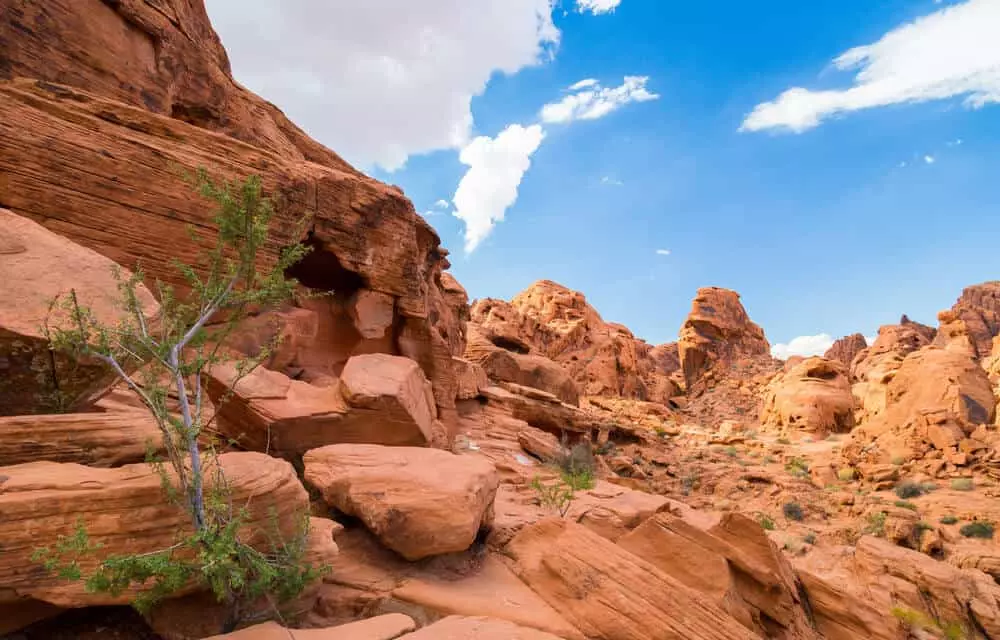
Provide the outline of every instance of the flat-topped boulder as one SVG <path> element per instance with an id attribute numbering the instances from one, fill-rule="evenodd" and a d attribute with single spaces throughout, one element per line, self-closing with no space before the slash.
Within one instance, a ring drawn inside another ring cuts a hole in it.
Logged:
<path id="1" fill-rule="evenodd" d="M 345 514 L 358 517 L 379 539 L 384 545 L 410 560 L 467 550 L 474 541 L 481 528 L 491 523 L 498 478 L 492 462 L 477 456 L 460 456 L 439 449 L 340 444 L 310 450 L 303 458 L 306 481 L 320 492 L 327 503 Z"/>
<path id="2" fill-rule="evenodd" d="M 425 445 L 436 437 L 436 409 L 430 384 L 417 363 L 405 357 L 382 354 L 367 354 L 350 357 L 338 380 L 332 379 L 324 386 L 290 378 L 285 374 L 260 367 L 241 379 L 234 365 L 213 366 L 206 384 L 209 395 L 218 403 L 232 387 L 234 394 L 219 407 L 219 429 L 248 448 L 286 455 L 302 454 L 310 449 L 336 443 L 366 443 L 392 445 Z"/>
<path id="3" fill-rule="evenodd" d="M 162 450 L 161 433 L 149 411 L 137 410 L 124 411 L 0 417 L 0 466 L 12 465 L 43 460 L 54 462 L 72 462 L 92 466 L 103 467 L 142 462 L 150 451 L 157 452 Z"/>
<path id="4" fill-rule="evenodd" d="M 112 469 L 100 469 L 74 464 L 43 461 L 0 467 L 0 538 L 4 551 L 0 558 L 0 590 L 16 597 L 32 598 L 64 607 L 75 607 L 130 603 L 138 593 L 133 588 L 117 595 L 87 592 L 82 581 L 66 581 L 46 571 L 31 557 L 38 548 L 54 546 L 59 536 L 72 536 L 81 522 L 85 527 L 92 543 L 103 545 L 100 555 L 152 552 L 170 547 L 191 525 L 188 513 L 164 498 L 160 475 L 148 464 L 134 464 Z M 247 540 L 253 545 L 267 545 L 275 521 L 281 534 L 290 537 L 296 534 L 303 515 L 308 512 L 308 496 L 290 463 L 255 452 L 224 453 L 218 458 L 235 504 L 248 507 Z M 99 558 L 84 557 L 79 561 L 84 575 L 95 567 Z"/>

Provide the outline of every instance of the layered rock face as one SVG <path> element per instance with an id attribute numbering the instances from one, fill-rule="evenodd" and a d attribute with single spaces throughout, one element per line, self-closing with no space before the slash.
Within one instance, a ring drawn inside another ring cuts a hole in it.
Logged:
<path id="1" fill-rule="evenodd" d="M 822 438 L 831 433 L 847 433 L 854 427 L 854 401 L 846 367 L 837 361 L 814 357 L 799 362 L 775 377 L 765 390 L 760 418 L 762 426 L 772 427 L 786 433 L 804 432 Z"/>
<path id="2" fill-rule="evenodd" d="M 341 367 L 351 355 L 375 351 L 406 356 L 418 362 L 432 383 L 438 413 L 449 415 L 456 391 L 451 357 L 464 351 L 464 337 L 454 297 L 462 295 L 441 280 L 448 263 L 438 237 L 399 190 L 363 176 L 291 124 L 276 108 L 234 83 L 224 53 L 199 1 L 105 3 L 88 0 L 84 4 L 66 3 L 41 6 L 21 1 L 4 11 L 5 29 L 20 36 L 0 42 L 1 75 L 24 78 L 0 86 L 0 171 L 6 176 L 1 202 L 15 214 L 43 223 L 47 228 L 128 267 L 141 259 L 149 278 L 183 285 L 170 260 L 193 263 L 198 249 L 185 230 L 190 224 L 209 232 L 212 209 L 193 194 L 182 173 L 202 166 L 217 179 L 261 173 L 267 190 L 279 204 L 267 256 L 292 242 L 306 242 L 315 250 L 289 273 L 310 289 L 335 292 L 334 298 L 315 304 L 319 336 L 336 335 L 321 345 Z"/>
<path id="3" fill-rule="evenodd" d="M 861 333 L 856 333 L 851 335 L 840 338 L 824 353 L 823 357 L 829 360 L 836 360 L 849 367 L 857 355 L 860 352 L 868 347 L 866 339 Z"/>
<path id="4" fill-rule="evenodd" d="M 128 603 L 136 594 L 134 589 L 118 594 L 86 592 L 82 581 L 66 581 L 54 573 L 43 571 L 32 555 L 40 547 L 55 546 L 58 536 L 72 536 L 80 522 L 85 523 L 91 542 L 104 545 L 101 554 L 122 554 L 158 551 L 171 546 L 191 525 L 188 513 L 163 499 L 161 478 L 148 464 L 129 465 L 113 469 L 98 469 L 75 464 L 43 461 L 0 467 L 0 537 L 5 551 L 0 561 L 1 602 L 13 598 L 32 598 L 65 607 Z M 247 506 L 250 518 L 246 526 L 267 532 L 272 521 L 276 522 L 281 533 L 290 539 L 299 523 L 299 517 L 308 510 L 308 497 L 289 463 L 258 453 L 227 453 L 218 457 L 235 503 Z M 97 556 L 81 558 L 80 563 L 85 575 L 95 567 Z M 257 536 L 255 543 L 266 549 L 267 539 Z"/>
<path id="5" fill-rule="evenodd" d="M 583 295 L 553 282 L 544 280 L 535 283 L 507 302 L 494 299 L 476 301 L 471 310 L 472 326 L 476 332 L 495 347 L 516 354 L 545 356 L 567 370 L 582 395 L 601 396 L 617 396 L 665 403 L 680 392 L 678 386 L 671 378 L 678 366 L 675 349 L 668 345 L 653 347 L 638 339 L 625 327 L 604 321 Z M 480 353 L 487 348 L 480 344 Z"/>
<path id="6" fill-rule="evenodd" d="M 50 350 L 48 331 L 66 327 L 69 318 L 62 304 L 71 302 L 71 292 L 82 308 L 87 308 L 99 322 L 112 325 L 123 319 L 124 311 L 117 307 L 118 294 L 117 283 L 112 271 L 114 263 L 98 253 L 80 246 L 34 222 L 9 210 L 0 208 L 0 229 L 4 230 L 0 244 L 0 362 L 0 416 L 63 410 L 85 405 L 110 379 L 104 366 L 97 361 Z M 137 292 L 148 322 L 153 322 L 160 306 L 145 287 L 138 287 Z M 131 277 L 128 271 L 122 271 L 121 278 Z M 0 194 L 0 203 L 5 199 L 5 194 Z"/>
<path id="7" fill-rule="evenodd" d="M 705 382 L 713 373 L 724 376 L 731 367 L 741 365 L 747 361 L 770 359 L 770 346 L 762 329 L 751 321 L 736 292 L 716 287 L 699 289 L 689 314 L 681 329 L 678 344 L 680 362 L 689 393 L 700 382 Z"/>

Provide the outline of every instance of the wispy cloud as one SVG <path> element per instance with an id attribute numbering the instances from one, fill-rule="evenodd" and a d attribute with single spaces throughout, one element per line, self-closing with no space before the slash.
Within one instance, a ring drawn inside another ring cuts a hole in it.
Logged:
<path id="1" fill-rule="evenodd" d="M 629 103 L 656 100 L 661 96 L 649 91 L 646 87 L 648 76 L 626 76 L 621 86 L 607 89 L 596 82 L 591 83 L 589 79 L 579 82 L 569 88 L 572 92 L 582 82 L 587 83 L 582 88 L 558 101 L 544 105 L 540 113 L 541 120 L 546 123 L 567 123 L 576 120 L 589 120 L 601 118 Z"/>
<path id="2" fill-rule="evenodd" d="M 597 15 L 613 12 L 621 2 L 621 0 L 576 0 L 577 11 L 582 12 L 588 12 Z"/>
<path id="3" fill-rule="evenodd" d="M 811 90 L 800 87 L 788 89 L 773 101 L 760 104 L 743 121 L 740 131 L 782 129 L 798 133 L 817 126 L 827 118 L 854 111 L 904 103 L 914 103 L 964 96 L 967 107 L 977 108 L 1000 101 L 1000 40 L 997 36 L 997 27 L 1000 23 L 1000 3 L 995 0 L 969 0 L 939 10 L 898 27 L 871 44 L 850 49 L 834 60 L 835 67 L 842 70 L 858 69 L 852 87 L 838 90 Z"/>
<path id="4" fill-rule="evenodd" d="M 933 164 L 936 160 L 935 156 L 929 155 L 924 155 L 923 157 L 923 161 L 927 164 Z"/>
<path id="5" fill-rule="evenodd" d="M 601 179 L 601 184 L 612 186 L 623 186 L 624 183 L 620 180 L 609 176 L 603 176 Z"/>
<path id="6" fill-rule="evenodd" d="M 579 81 L 568 88 L 569 91 L 576 91 L 591 87 L 592 87 L 598 84 L 598 80 L 591 78 L 587 78 Z"/>
<path id="7" fill-rule="evenodd" d="M 450 206 L 448 202 L 449 201 L 447 201 L 443 199 L 439 199 L 434 203 L 434 207 L 440 209 L 446 209 Z"/>
<path id="8" fill-rule="evenodd" d="M 667 256 L 671 255 L 671 251 L 668 249 L 658 249 L 654 252 L 658 255 L 665 256 Z"/>

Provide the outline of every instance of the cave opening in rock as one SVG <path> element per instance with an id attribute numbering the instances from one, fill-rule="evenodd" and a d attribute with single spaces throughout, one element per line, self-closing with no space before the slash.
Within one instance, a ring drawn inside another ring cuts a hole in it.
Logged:
<path id="1" fill-rule="evenodd" d="M 343 299 L 352 295 L 366 285 L 361 275 L 344 267 L 334 252 L 325 246 L 311 230 L 302 243 L 311 249 L 304 258 L 287 269 L 285 273 L 286 277 L 295 279 L 304 286 L 315 291 L 334 292 L 337 298 Z"/>
<path id="2" fill-rule="evenodd" d="M 526 355 L 530 353 L 530 349 L 518 342 L 501 336 L 490 337 L 490 342 L 499 348 L 519 354 Z"/>

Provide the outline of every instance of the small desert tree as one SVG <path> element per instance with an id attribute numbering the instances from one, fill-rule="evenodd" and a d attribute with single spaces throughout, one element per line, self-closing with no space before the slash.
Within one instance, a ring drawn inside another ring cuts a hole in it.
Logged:
<path id="1" fill-rule="evenodd" d="M 263 252 L 273 212 L 272 203 L 263 195 L 260 178 L 253 175 L 240 182 L 213 182 L 202 169 L 194 179 L 198 193 L 218 205 L 214 220 L 218 230 L 213 245 L 192 232 L 192 241 L 207 247 L 196 266 L 174 261 L 187 286 L 182 296 L 169 286 L 156 283 L 161 313 L 151 322 L 147 320 L 140 288 L 146 276 L 139 265 L 129 277 L 117 271 L 122 317 L 115 325 L 105 324 L 71 292 L 54 304 L 61 312 L 61 322 L 50 333 L 54 349 L 69 351 L 81 358 L 94 358 L 106 364 L 144 404 L 158 424 L 161 443 L 149 460 L 159 472 L 166 495 L 191 515 L 192 532 L 168 548 L 147 554 L 105 557 L 85 583 L 89 590 L 118 594 L 134 586 L 142 587 L 135 605 L 141 612 L 166 595 L 195 583 L 210 588 L 229 611 L 228 629 L 244 617 L 246 606 L 264 598 L 282 600 L 296 595 L 315 574 L 303 561 L 307 519 L 304 513 L 300 530 L 292 539 L 279 534 L 276 517 L 267 531 L 255 530 L 256 546 L 247 543 L 247 511 L 234 505 L 205 415 L 203 377 L 209 368 L 225 359 L 235 365 L 237 374 L 223 401 L 238 381 L 268 356 L 269 347 L 250 357 L 233 360 L 223 347 L 227 337 L 249 313 L 269 308 L 291 298 L 296 282 L 285 277 L 286 270 L 304 256 L 306 249 L 297 243 L 264 265 Z M 98 547 L 90 543 L 82 522 L 75 535 L 62 537 L 53 549 L 39 549 L 37 558 L 66 578 L 82 578 L 78 560 Z M 267 532 L 271 549 L 260 550 L 260 536 Z"/>

